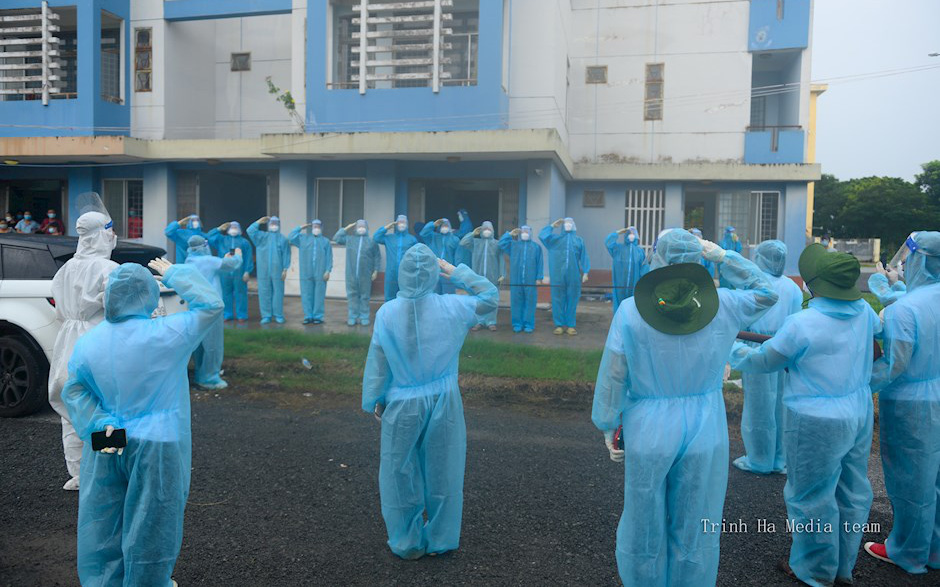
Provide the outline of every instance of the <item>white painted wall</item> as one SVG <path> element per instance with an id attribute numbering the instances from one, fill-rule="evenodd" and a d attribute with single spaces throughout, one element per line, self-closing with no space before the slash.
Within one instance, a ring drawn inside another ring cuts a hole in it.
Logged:
<path id="1" fill-rule="evenodd" d="M 131 64 L 131 95 L 130 99 L 131 109 L 131 135 L 138 138 L 155 140 L 164 138 L 165 118 L 166 61 L 164 48 L 167 46 L 165 34 L 165 22 L 163 18 L 163 0 L 135 0 L 131 5 L 131 44 L 135 43 L 133 28 L 152 28 L 152 92 L 134 92 L 134 55 L 132 47 L 128 58 Z"/>

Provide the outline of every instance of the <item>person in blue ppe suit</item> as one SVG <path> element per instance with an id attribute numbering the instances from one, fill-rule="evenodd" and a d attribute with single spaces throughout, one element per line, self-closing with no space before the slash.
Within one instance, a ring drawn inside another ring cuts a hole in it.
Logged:
<path id="1" fill-rule="evenodd" d="M 815 243 L 804 250 L 799 261 L 800 274 L 812 294 L 808 309 L 789 316 L 773 337 L 756 349 L 739 343 L 732 354 L 732 366 L 744 372 L 766 373 L 788 369 L 784 382 L 784 445 L 787 473 L 784 495 L 790 524 L 805 529 L 793 532 L 789 560 L 780 563 L 780 568 L 790 576 L 817 587 L 840 582 L 851 583 L 862 537 L 861 529 L 868 519 L 873 494 L 867 475 L 873 425 L 873 406 L 869 382 L 872 374 L 873 336 L 881 331 L 881 322 L 856 286 L 860 271 L 859 261 L 846 253 L 828 252 L 824 246 Z"/>
<path id="2" fill-rule="evenodd" d="M 454 232 L 448 219 L 443 218 L 424 224 L 420 235 L 423 240 L 439 258 L 443 259 L 453 264 L 455 260 L 456 253 L 460 240 Z M 439 280 L 436 293 L 442 294 L 455 293 L 455 288 L 450 280 Z"/>
<path id="3" fill-rule="evenodd" d="M 386 251 L 385 284 L 384 288 L 385 302 L 395 298 L 399 289 L 398 280 L 398 267 L 406 251 L 417 243 L 417 239 L 408 232 L 408 221 L 406 215 L 399 215 L 395 221 L 379 228 L 373 236 L 373 241 L 377 244 L 383 245 Z M 387 233 L 392 230 L 391 236 Z"/>
<path id="4" fill-rule="evenodd" d="M 715 273 L 715 265 L 711 262 L 703 258 L 699 261 L 706 269 L 714 279 Z M 697 228 L 692 228 L 688 231 L 695 236 L 700 239 L 704 239 L 703 234 L 701 230 Z"/>
<path id="5" fill-rule="evenodd" d="M 425 245 L 418 245 L 405 252 L 400 267 L 399 281 L 401 288 L 396 299 L 386 303 L 379 309 L 363 376 L 362 408 L 381 420 L 381 449 L 379 480 L 382 514 L 386 524 L 389 547 L 394 554 L 407 560 L 458 549 L 459 545 L 463 499 L 463 485 L 466 454 L 466 428 L 458 380 L 458 356 L 470 328 L 477 323 L 478 317 L 494 311 L 498 303 L 497 287 L 464 265 L 456 267 L 438 257 Z M 434 290 L 438 279 L 448 279 L 471 295 L 435 295 Z"/>
<path id="6" fill-rule="evenodd" d="M 474 272 L 485 277 L 494 285 L 498 285 L 504 280 L 505 272 L 503 253 L 495 237 L 494 227 L 490 221 L 484 221 L 480 226 L 460 240 L 460 247 L 471 252 L 472 264 L 471 266 Z M 497 331 L 497 317 L 498 309 L 494 309 L 491 313 L 479 316 L 477 325 L 471 329 L 475 331 L 486 326 L 490 331 Z"/>
<path id="7" fill-rule="evenodd" d="M 913 234 L 904 246 L 907 250 L 902 266 L 908 293 L 884 310 L 883 355 L 874 365 L 871 390 L 878 391 L 881 456 L 887 493 L 893 509 L 893 526 L 885 543 L 866 543 L 865 550 L 872 556 L 896 564 L 909 573 L 926 573 L 928 568 L 940 570 L 940 360 L 940 273 L 940 232 L 923 232 Z"/>
<path id="8" fill-rule="evenodd" d="M 333 264 L 332 246 L 330 240 L 322 234 L 322 222 L 318 218 L 305 225 L 295 228 L 288 237 L 289 243 L 299 249 L 300 284 L 301 297 L 304 314 L 303 324 L 322 324 L 324 319 L 326 285 L 329 280 Z"/>
<path id="9" fill-rule="evenodd" d="M 458 210 L 458 226 L 456 230 L 456 235 L 460 240 L 475 229 L 467 209 L 462 208 Z M 472 255 L 471 251 L 458 246 L 455 255 L 455 264 L 466 264 L 469 268 L 472 263 Z"/>
<path id="10" fill-rule="evenodd" d="M 574 221 L 571 217 L 558 220 L 542 229 L 539 238 L 548 251 L 552 309 L 553 319 L 556 327 L 553 332 L 557 336 L 565 332 L 569 335 L 576 335 L 576 312 L 581 293 L 581 284 L 587 280 L 590 268 L 590 261 L 582 238 L 577 235 Z M 563 228 L 560 234 L 553 232 L 559 227 Z"/>
<path id="11" fill-rule="evenodd" d="M 422 244 L 426 244 L 422 236 L 422 232 L 426 223 L 422 222 L 414 222 L 413 224 L 412 231 L 416 239 L 417 243 Z"/>
<path id="12" fill-rule="evenodd" d="M 715 585 L 719 560 L 719 531 L 703 531 L 703 523 L 714 522 L 720 526 L 727 483 L 729 440 L 722 388 L 724 368 L 738 332 L 776 303 L 778 294 L 757 266 L 736 253 L 699 239 L 682 229 L 672 229 L 659 238 L 649 273 L 638 282 L 635 295 L 622 303 L 612 321 L 596 382 L 591 421 L 601 430 L 612 461 L 624 462 L 624 508 L 617 531 L 616 557 L 621 581 L 628 586 Z M 703 256 L 719 265 L 722 272 L 739 290 L 718 289 L 697 260 Z M 614 431 L 622 425 L 624 445 L 622 452 L 614 444 Z"/>
<path id="13" fill-rule="evenodd" d="M 786 472 L 783 441 L 783 396 L 784 372 L 760 373 L 742 373 L 744 396 L 741 425 L 741 434 L 746 453 L 732 463 L 739 469 L 761 474 Z M 787 317 L 801 311 L 803 298 L 802 291 L 790 278 L 783 275 L 787 256 L 787 246 L 779 240 L 763 241 L 756 249 L 754 261 L 772 284 L 778 295 L 778 302 L 763 316 L 744 330 L 772 336 L 780 329 Z"/>
<path id="14" fill-rule="evenodd" d="M 109 275 L 105 293 L 105 320 L 78 340 L 69 365 L 69 378 L 61 395 L 84 446 L 79 494 L 77 563 L 81 585 L 168 585 L 182 544 L 184 512 L 190 486 L 191 464 L 190 393 L 187 372 L 188 359 L 212 327 L 221 321 L 224 305 L 216 289 L 191 265 L 173 265 L 161 258 L 149 265 L 163 276 L 163 282 L 187 302 L 189 311 L 151 319 L 159 298 L 159 289 L 153 275 L 140 264 L 123 264 Z M 91 434 L 103 430 L 109 436 L 112 429 L 125 429 L 127 444 L 123 449 L 92 450 Z"/>
<path id="15" fill-rule="evenodd" d="M 537 300 L 537 285 L 541 285 L 544 277 L 542 247 L 532 240 L 532 228 L 526 225 L 503 234 L 498 243 L 502 252 L 510 257 L 510 285 L 511 319 L 513 331 L 530 333 L 534 331 Z"/>
<path id="16" fill-rule="evenodd" d="M 200 219 L 198 215 L 194 214 L 169 223 L 165 230 L 165 236 L 176 244 L 175 254 L 176 263 L 183 264 L 186 260 L 189 238 L 196 235 L 208 239 L 209 235 L 203 231 L 203 227 Z"/>
<path id="17" fill-rule="evenodd" d="M 376 279 L 380 258 L 378 247 L 369 235 L 369 227 L 365 220 L 360 219 L 356 222 L 339 229 L 332 239 L 337 243 L 346 247 L 345 284 L 348 303 L 348 326 L 355 326 L 357 322 L 365 326 L 370 325 L 370 301 L 372 282 Z"/>
<path id="18" fill-rule="evenodd" d="M 291 261 L 290 244 L 280 231 L 280 219 L 276 216 L 265 216 L 252 223 L 247 230 L 249 236 L 254 243 L 257 250 L 257 271 L 259 304 L 261 313 L 261 324 L 269 324 L 273 318 L 279 324 L 283 324 L 285 320 L 283 314 L 284 283 Z"/>
<path id="19" fill-rule="evenodd" d="M 649 271 L 646 262 L 646 253 L 640 245 L 638 232 L 635 227 L 627 227 L 611 233 L 606 237 L 605 244 L 613 260 L 612 276 L 613 280 L 613 310 L 615 314 L 622 301 L 632 296 L 636 282 Z M 618 243 L 622 235 L 624 240 Z"/>
<path id="20" fill-rule="evenodd" d="M 224 323 L 220 320 L 209 331 L 193 355 L 194 365 L 194 376 L 197 387 L 204 389 L 225 389 L 228 385 L 220 376 L 224 353 Z M 195 235 L 190 237 L 186 263 L 195 267 L 222 295 L 221 275 L 234 275 L 242 265 L 242 252 L 237 248 L 234 253 L 230 252 L 221 258 L 212 255 L 208 242 L 205 238 Z"/>
<path id="21" fill-rule="evenodd" d="M 236 221 L 231 221 L 211 230 L 208 234 L 208 239 L 211 246 L 215 250 L 218 257 L 223 258 L 238 248 L 242 253 L 242 268 L 234 273 L 224 273 L 220 276 L 223 299 L 225 304 L 224 321 L 236 319 L 240 322 L 248 321 L 248 291 L 247 284 L 250 278 L 250 273 L 254 270 L 253 249 L 251 244 L 242 234 L 241 225 Z"/>
<path id="22" fill-rule="evenodd" d="M 729 225 L 725 230 L 722 240 L 718 243 L 723 249 L 741 253 L 742 247 L 738 236 L 734 227 Z M 730 283 L 722 279 L 722 278 L 719 272 L 719 283 L 720 287 L 731 287 Z"/>

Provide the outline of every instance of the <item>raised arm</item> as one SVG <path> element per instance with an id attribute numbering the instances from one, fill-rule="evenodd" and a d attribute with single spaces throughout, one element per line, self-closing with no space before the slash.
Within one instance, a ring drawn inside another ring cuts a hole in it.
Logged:
<path id="1" fill-rule="evenodd" d="M 718 263 L 720 275 L 736 289 L 732 291 L 724 290 L 727 295 L 721 298 L 722 303 L 730 302 L 735 304 L 735 314 L 739 317 L 739 328 L 744 328 L 758 319 L 765 311 L 776 303 L 779 296 L 772 284 L 761 270 L 752 262 L 733 251 L 725 251 L 719 248 L 708 259 Z"/>
<path id="2" fill-rule="evenodd" d="M 906 284 L 900 280 L 891 285 L 887 276 L 877 273 L 873 273 L 869 278 L 868 283 L 869 289 L 878 299 L 883 306 L 889 306 L 906 294 L 907 292 Z"/>
<path id="3" fill-rule="evenodd" d="M 459 246 L 471 251 L 473 250 L 473 244 L 474 234 L 473 232 L 469 232 L 460 239 Z"/>
<path id="4" fill-rule="evenodd" d="M 499 296 L 497 288 L 490 281 L 474 272 L 463 263 L 454 269 L 450 277 L 455 286 L 465 290 L 471 295 L 476 297 L 475 313 L 478 315 L 485 315 L 498 308 L 498 304 Z"/>
<path id="5" fill-rule="evenodd" d="M 436 227 L 434 222 L 426 222 L 419 233 L 420 237 L 426 241 L 431 238 L 434 233 Z"/>
<path id="6" fill-rule="evenodd" d="M 290 232 L 287 238 L 290 245 L 294 246 L 299 248 L 301 244 L 302 227 L 297 227 Z"/>
<path id="7" fill-rule="evenodd" d="M 335 234 L 332 240 L 338 244 L 345 246 L 347 241 L 347 232 L 345 228 L 341 227 Z"/>
<path id="8" fill-rule="evenodd" d="M 511 254 L 511 248 L 513 240 L 512 235 L 508 230 L 500 238 L 497 243 L 499 248 L 506 254 Z"/>
<path id="9" fill-rule="evenodd" d="M 885 309 L 885 317 L 883 333 L 884 342 L 883 347 L 884 355 L 874 362 L 871 381 L 872 393 L 880 391 L 886 388 L 906 371 L 913 354 L 914 341 L 917 337 L 917 325 L 916 320 L 912 312 L 904 304 L 897 306 L 892 306 Z"/>
<path id="10" fill-rule="evenodd" d="M 169 328 L 177 332 L 184 344 L 186 354 L 191 354 L 201 342 L 202 336 L 222 314 L 224 307 L 221 296 L 211 284 L 193 266 L 176 264 L 165 271 L 163 282 L 167 287 L 174 289 L 181 298 L 187 302 L 189 311 L 177 313 L 159 319 Z"/>
<path id="11" fill-rule="evenodd" d="M 375 243 L 384 245 L 386 240 L 387 228 L 386 226 L 382 226 L 375 232 L 372 238 Z"/>
<path id="12" fill-rule="evenodd" d="M 550 224 L 542 229 L 539 234 L 539 239 L 545 247 L 550 249 L 554 244 L 560 237 L 554 233 L 554 226 Z"/>
<path id="13" fill-rule="evenodd" d="M 616 256 L 616 252 L 618 247 L 618 241 L 620 234 L 616 231 L 609 234 L 605 239 L 605 245 L 609 252 L 612 257 Z"/>

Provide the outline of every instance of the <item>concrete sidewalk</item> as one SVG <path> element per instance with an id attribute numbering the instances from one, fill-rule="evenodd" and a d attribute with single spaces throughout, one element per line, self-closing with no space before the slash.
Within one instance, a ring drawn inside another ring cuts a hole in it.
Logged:
<path id="1" fill-rule="evenodd" d="M 582 300 L 578 307 L 577 324 L 578 336 L 552 335 L 554 327 L 550 310 L 542 308 L 536 310 L 536 330 L 530 334 L 512 332 L 510 320 L 510 309 L 502 299 L 498 315 L 498 329 L 495 333 L 485 330 L 470 333 L 471 338 L 486 339 L 515 344 L 526 344 L 544 347 L 584 349 L 602 349 L 606 339 L 612 315 L 611 303 Z M 307 332 L 311 334 L 336 333 L 358 333 L 370 335 L 372 330 L 371 326 L 347 326 L 347 301 L 338 299 L 326 299 L 325 324 L 317 325 L 302 325 L 303 315 L 300 297 L 285 296 L 284 308 L 286 323 L 261 325 L 257 294 L 252 291 L 249 295 L 249 321 L 245 323 L 227 322 L 226 328 L 254 330 L 285 328 Z M 371 313 L 374 320 L 375 313 L 382 304 L 381 300 L 373 298 L 371 305 Z"/>

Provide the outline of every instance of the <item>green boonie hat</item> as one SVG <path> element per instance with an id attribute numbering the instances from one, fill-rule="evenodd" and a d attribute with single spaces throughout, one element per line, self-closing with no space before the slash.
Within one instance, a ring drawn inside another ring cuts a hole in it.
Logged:
<path id="1" fill-rule="evenodd" d="M 697 263 L 685 263 L 662 267 L 650 272 L 641 278 L 636 285 L 634 292 L 634 300 L 640 315 L 645 322 L 655 329 L 666 334 L 677 335 L 689 334 L 699 331 L 710 323 L 716 315 L 719 307 L 719 297 L 712 278 L 704 267 Z"/>
<path id="2" fill-rule="evenodd" d="M 853 256 L 846 253 L 836 252 L 829 252 L 826 247 L 817 243 L 805 248 L 799 259 L 799 270 L 802 278 L 809 289 L 817 296 L 846 301 L 854 301 L 861 298 L 862 294 L 857 285 L 860 274 L 860 265 L 858 260 Z"/>

